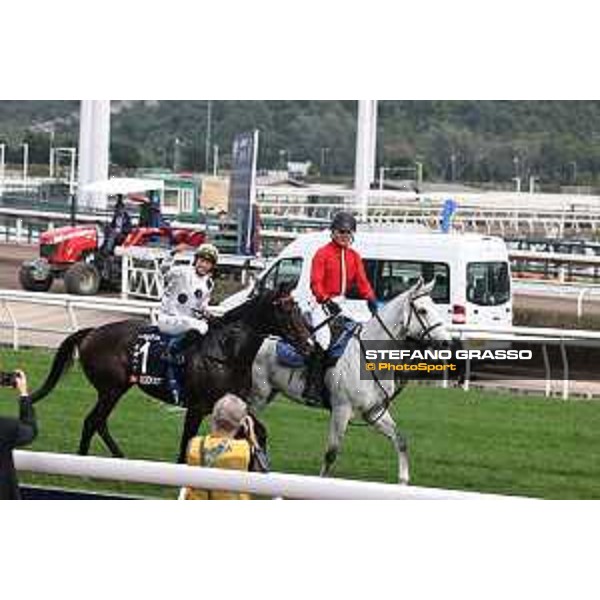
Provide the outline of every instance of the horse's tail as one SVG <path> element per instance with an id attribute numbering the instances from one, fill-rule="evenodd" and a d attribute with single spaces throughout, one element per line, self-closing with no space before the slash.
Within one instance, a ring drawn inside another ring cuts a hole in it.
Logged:
<path id="1" fill-rule="evenodd" d="M 45 381 L 39 389 L 33 392 L 30 396 L 34 403 L 42 399 L 49 394 L 61 378 L 73 364 L 75 350 L 81 342 L 94 328 L 85 328 L 77 331 L 66 338 L 59 347 L 55 355 L 50 372 Z"/>

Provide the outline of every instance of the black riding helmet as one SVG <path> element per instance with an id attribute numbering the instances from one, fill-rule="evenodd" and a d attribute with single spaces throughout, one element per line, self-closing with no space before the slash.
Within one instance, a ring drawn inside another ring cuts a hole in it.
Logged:
<path id="1" fill-rule="evenodd" d="M 334 215 L 331 224 L 331 230 L 348 230 L 356 233 L 357 223 L 355 217 L 351 213 L 345 212 L 339 212 Z"/>

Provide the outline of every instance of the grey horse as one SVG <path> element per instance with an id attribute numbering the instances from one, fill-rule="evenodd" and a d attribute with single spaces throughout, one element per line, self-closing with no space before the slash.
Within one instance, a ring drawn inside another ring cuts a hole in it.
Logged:
<path id="1" fill-rule="evenodd" d="M 402 484 L 409 484 L 409 466 L 407 440 L 398 429 L 388 409 L 389 402 L 401 388 L 396 380 L 361 379 L 359 367 L 361 356 L 361 340 L 389 340 L 390 336 L 399 341 L 409 338 L 420 340 L 424 343 L 450 340 L 450 335 L 430 294 L 436 280 L 426 284 L 420 279 L 412 288 L 388 302 L 379 312 L 378 318 L 374 317 L 362 326 L 358 335 L 353 336 L 337 363 L 326 372 L 325 383 L 330 393 L 331 409 L 328 442 L 320 472 L 323 477 L 329 474 L 336 459 L 349 422 L 356 413 L 392 442 L 398 457 L 398 481 Z M 276 354 L 277 339 L 268 338 L 264 341 L 255 358 L 252 370 L 252 390 L 247 402 L 256 410 L 264 409 L 278 392 L 282 392 L 296 402 L 305 403 L 302 396 L 305 385 L 304 369 L 283 367 L 278 361 Z"/>

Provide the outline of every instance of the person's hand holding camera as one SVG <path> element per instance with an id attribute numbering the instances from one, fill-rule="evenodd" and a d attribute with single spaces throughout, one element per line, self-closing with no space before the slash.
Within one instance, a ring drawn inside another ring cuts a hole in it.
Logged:
<path id="1" fill-rule="evenodd" d="M 255 435 L 253 422 L 251 417 L 248 416 L 244 418 L 242 426 L 244 431 L 244 436 L 253 448 L 259 445 Z"/>
<path id="2" fill-rule="evenodd" d="M 26 375 L 22 370 L 16 370 L 14 373 L 15 388 L 18 390 L 21 397 L 25 397 L 29 395 L 28 391 Z"/>

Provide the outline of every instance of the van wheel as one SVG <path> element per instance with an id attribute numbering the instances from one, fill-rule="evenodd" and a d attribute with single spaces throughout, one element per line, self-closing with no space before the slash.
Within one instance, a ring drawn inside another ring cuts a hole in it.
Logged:
<path id="1" fill-rule="evenodd" d="M 19 281 L 22 288 L 27 291 L 42 292 L 47 292 L 53 284 L 53 277 L 51 273 L 43 280 L 34 279 L 32 272 L 31 267 L 27 265 L 22 265 L 19 270 Z"/>
<path id="2" fill-rule="evenodd" d="M 67 293 L 79 295 L 93 295 L 97 293 L 99 289 L 101 280 L 99 272 L 94 265 L 80 262 L 73 265 L 67 270 L 64 276 L 64 283 Z"/>

